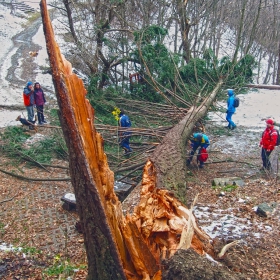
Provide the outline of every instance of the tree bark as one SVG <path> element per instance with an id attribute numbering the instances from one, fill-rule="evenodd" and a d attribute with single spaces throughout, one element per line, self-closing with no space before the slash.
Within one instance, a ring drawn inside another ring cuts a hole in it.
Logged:
<path id="1" fill-rule="evenodd" d="M 192 107 L 183 119 L 172 129 L 167 133 L 162 142 L 156 149 L 152 155 L 151 160 L 155 165 L 157 176 L 157 187 L 161 188 L 163 187 L 172 190 L 179 190 L 179 195 L 184 196 L 186 173 L 186 150 L 187 140 L 191 133 L 196 122 L 205 115 L 209 107 L 214 100 L 222 85 L 222 81 L 219 81 L 213 91 L 206 100 L 205 99 L 199 107 Z"/>
<path id="2" fill-rule="evenodd" d="M 246 8 L 247 1 L 248 0 L 244 1 L 242 6 L 240 19 L 238 28 L 237 33 L 236 43 L 235 50 L 232 61 L 234 63 L 238 62 L 237 61 L 238 54 L 241 47 L 242 35 L 244 27 L 244 20 Z"/>
<path id="3" fill-rule="evenodd" d="M 120 236 L 119 229 L 115 229 L 116 233 L 113 233 L 113 227 L 108 222 L 106 216 L 106 212 L 110 213 L 114 211 L 113 207 L 120 203 L 112 190 L 114 183 L 114 178 L 113 173 L 108 167 L 106 157 L 102 149 L 103 142 L 101 136 L 96 133 L 93 124 L 94 119 L 93 110 L 89 103 L 85 101 L 86 91 L 81 80 L 72 72 L 71 64 L 64 59 L 60 52 L 59 48 L 54 40 L 54 35 L 47 9 L 46 1 L 42 0 L 40 5 L 48 53 L 52 70 L 52 74 L 60 111 L 60 119 L 64 135 L 69 151 L 69 169 L 71 176 L 71 180 L 74 187 L 77 203 L 77 207 L 85 233 L 85 245 L 89 264 L 88 269 L 88 279 L 126 279 L 125 273 L 122 265 L 121 256 L 117 249 L 115 236 Z M 105 198 L 107 192 L 111 194 L 110 201 L 115 202 L 115 204 L 106 203 Z M 100 172 L 93 172 L 93 170 L 100 170 Z M 71 92 L 67 91 L 72 88 Z"/>
<path id="4" fill-rule="evenodd" d="M 253 43 L 256 36 L 257 30 L 257 25 L 259 21 L 260 14 L 261 12 L 262 0 L 259 0 L 258 8 L 257 10 L 257 14 L 254 19 L 253 24 L 251 31 L 249 35 L 249 39 L 248 43 L 246 47 L 245 54 L 248 54 L 251 48 Z"/>
<path id="5" fill-rule="evenodd" d="M 186 11 L 186 6 L 188 2 L 188 1 L 177 0 L 177 7 L 179 19 L 181 33 L 182 39 L 183 56 L 186 63 L 188 63 L 190 59 L 191 55 L 190 51 L 189 34 L 191 26 L 188 19 L 187 20 Z"/>
<path id="6" fill-rule="evenodd" d="M 263 84 L 267 84 L 269 81 L 271 77 L 272 72 L 271 74 L 270 70 L 272 65 L 273 65 L 273 60 L 274 56 L 271 52 L 269 55 L 266 71 L 266 74 L 263 80 Z"/>

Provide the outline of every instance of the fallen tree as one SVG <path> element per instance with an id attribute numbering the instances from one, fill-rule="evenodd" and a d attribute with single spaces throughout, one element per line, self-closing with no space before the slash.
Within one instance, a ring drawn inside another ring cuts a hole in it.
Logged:
<path id="1" fill-rule="evenodd" d="M 253 88 L 263 89 L 278 90 L 280 89 L 280 86 L 279 85 L 275 85 L 261 84 L 249 84 L 247 85 L 246 86 L 246 87 Z"/>
<path id="2" fill-rule="evenodd" d="M 63 132 L 69 152 L 69 169 L 77 203 L 77 208 L 83 230 L 88 262 L 88 279 L 161 279 L 161 260 L 172 256 L 177 250 L 192 248 L 200 255 L 207 253 L 214 256 L 214 252 L 210 237 L 199 228 L 192 213 L 192 208 L 188 209 L 168 190 L 164 189 L 164 184 L 171 185 L 176 184 L 176 176 L 179 176 L 179 185 L 184 183 L 184 159 L 183 155 L 186 140 L 192 129 L 193 123 L 205 113 L 219 90 L 222 82 L 219 82 L 212 94 L 198 107 L 191 108 L 185 118 L 166 135 L 164 143 L 176 140 L 175 146 L 180 157 L 175 163 L 178 167 L 169 168 L 166 161 L 170 163 L 173 159 L 173 150 L 168 148 L 167 144 L 159 145 L 151 159 L 146 163 L 143 173 L 140 202 L 135 208 L 133 215 L 123 216 L 121 203 L 114 192 L 114 174 L 109 168 L 106 155 L 103 149 L 103 139 L 96 130 L 94 124 L 94 110 L 85 97 L 86 93 L 82 80 L 73 74 L 71 65 L 62 55 L 56 42 L 46 4 L 46 0 L 42 0 L 40 5 L 47 47 L 57 99 L 60 111 L 59 115 Z M 167 158 L 168 154 L 172 158 Z"/>
<path id="3" fill-rule="evenodd" d="M 186 150 L 187 140 L 190 136 L 197 121 L 205 116 L 209 107 L 213 102 L 222 85 L 222 81 L 219 81 L 210 95 L 203 101 L 201 105 L 191 107 L 185 117 L 165 135 L 165 136 L 160 146 L 159 144 L 151 157 L 151 159 L 155 166 L 157 175 L 157 187 L 163 186 L 171 190 L 174 189 L 185 189 L 186 169 Z M 180 195 L 184 196 L 183 190 Z"/>

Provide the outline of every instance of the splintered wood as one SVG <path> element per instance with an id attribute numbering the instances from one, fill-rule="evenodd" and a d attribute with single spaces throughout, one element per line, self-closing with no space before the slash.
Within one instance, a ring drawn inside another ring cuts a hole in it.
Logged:
<path id="1" fill-rule="evenodd" d="M 100 250 L 100 242 L 104 242 L 110 252 L 109 256 L 113 259 L 113 264 L 119 279 L 161 279 L 161 269 L 160 264 L 162 259 L 171 257 L 177 250 L 191 247 L 199 254 L 207 253 L 213 255 L 213 249 L 211 245 L 209 236 L 204 233 L 197 225 L 191 210 L 188 209 L 168 191 L 156 188 L 156 173 L 152 162 L 148 161 L 144 169 L 140 202 L 132 215 L 123 216 L 121 204 L 114 192 L 114 174 L 109 168 L 106 155 L 103 149 L 103 139 L 96 131 L 94 125 L 94 111 L 85 96 L 86 92 L 82 80 L 73 74 L 71 65 L 61 54 L 55 39 L 45 0 L 41 0 L 41 6 L 42 16 L 46 41 L 58 103 L 60 110 L 60 119 L 70 156 L 70 166 L 71 180 L 75 191 L 80 219 L 84 228 L 85 244 L 87 250 L 88 264 L 90 273 L 91 262 L 95 263 L 105 263 L 110 260 L 106 251 L 102 256 L 104 250 Z M 97 258 L 104 258 L 101 262 L 97 261 Z"/>
<path id="2" fill-rule="evenodd" d="M 125 220 L 129 219 L 135 223 L 141 233 L 141 235 L 155 257 L 157 261 L 163 258 L 172 256 L 178 249 L 187 249 L 191 247 L 200 254 L 204 254 L 206 252 L 213 255 L 212 247 L 210 243 L 210 239 L 208 235 L 199 228 L 194 217 L 191 210 L 188 209 L 167 190 L 156 188 L 156 178 L 155 169 L 151 161 L 148 161 L 144 169 L 142 183 L 141 195 L 139 205 L 135 207 L 135 210 L 132 217 L 127 216 Z M 182 234 L 183 231 L 187 231 L 188 234 Z"/>

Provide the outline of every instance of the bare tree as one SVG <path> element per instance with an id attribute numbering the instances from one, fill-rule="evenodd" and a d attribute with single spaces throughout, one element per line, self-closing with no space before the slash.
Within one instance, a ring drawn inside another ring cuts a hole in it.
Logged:
<path id="1" fill-rule="evenodd" d="M 278 65 L 277 69 L 276 82 L 277 85 L 280 85 L 280 43 L 279 41 L 278 56 L 278 63 L 277 67 Z"/>

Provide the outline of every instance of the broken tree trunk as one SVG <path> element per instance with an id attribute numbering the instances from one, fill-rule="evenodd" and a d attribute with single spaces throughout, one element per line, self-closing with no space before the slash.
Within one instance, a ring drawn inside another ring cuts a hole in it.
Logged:
<path id="1" fill-rule="evenodd" d="M 69 62 L 64 59 L 60 52 L 59 48 L 54 39 L 54 35 L 45 0 L 42 0 L 40 5 L 47 48 L 52 71 L 52 75 L 60 111 L 60 119 L 63 132 L 69 151 L 69 168 L 77 202 L 77 207 L 85 233 L 85 243 L 89 265 L 88 270 L 89 279 L 126 279 L 121 259 L 121 253 L 125 258 L 126 250 L 120 252 L 116 245 L 115 238 L 119 238 L 120 246 L 124 249 L 123 241 L 118 227 L 114 228 L 113 225 L 116 221 L 111 220 L 111 228 L 106 213 L 107 211 L 112 219 L 116 219 L 115 211 L 115 207 L 119 208 L 120 203 L 113 191 L 114 179 L 113 174 L 108 167 L 106 156 L 103 151 L 103 141 L 100 135 L 96 132 L 93 124 L 94 118 L 94 112 L 89 102 L 85 98 L 86 92 L 82 80 L 72 73 L 72 68 Z M 111 203 L 107 204 L 108 199 Z"/>
<path id="2" fill-rule="evenodd" d="M 157 188 L 162 186 L 171 190 L 175 190 L 181 198 L 184 196 L 184 189 L 186 178 L 186 151 L 187 139 L 191 134 L 196 122 L 203 117 L 204 117 L 207 112 L 209 107 L 213 102 L 222 84 L 220 80 L 212 92 L 202 103 L 199 107 L 191 107 L 185 117 L 167 133 L 162 141 L 161 145 L 158 145 L 151 158 L 151 160 L 155 165 L 157 176 Z"/>
<path id="3" fill-rule="evenodd" d="M 209 236 L 202 231 L 197 225 L 194 217 L 190 211 L 168 191 L 156 187 L 156 169 L 152 162 L 148 161 L 144 169 L 140 202 L 136 207 L 133 215 L 123 216 L 121 204 L 114 192 L 114 174 L 109 168 L 103 148 L 103 139 L 94 127 L 94 111 L 85 96 L 86 92 L 82 82 L 72 71 L 71 64 L 62 56 L 55 40 L 51 23 L 47 9 L 46 0 L 42 0 L 40 5 L 46 42 L 60 113 L 59 115 L 63 132 L 69 152 L 69 169 L 77 203 L 77 208 L 84 234 L 84 240 L 88 262 L 88 279 L 161 279 L 161 271 L 160 262 L 162 258 L 170 257 L 181 248 L 186 249 L 190 247 L 200 254 L 208 253 L 213 256 L 213 250 Z M 192 110 L 193 114 L 198 114 L 206 105 L 202 105 L 199 110 Z"/>

